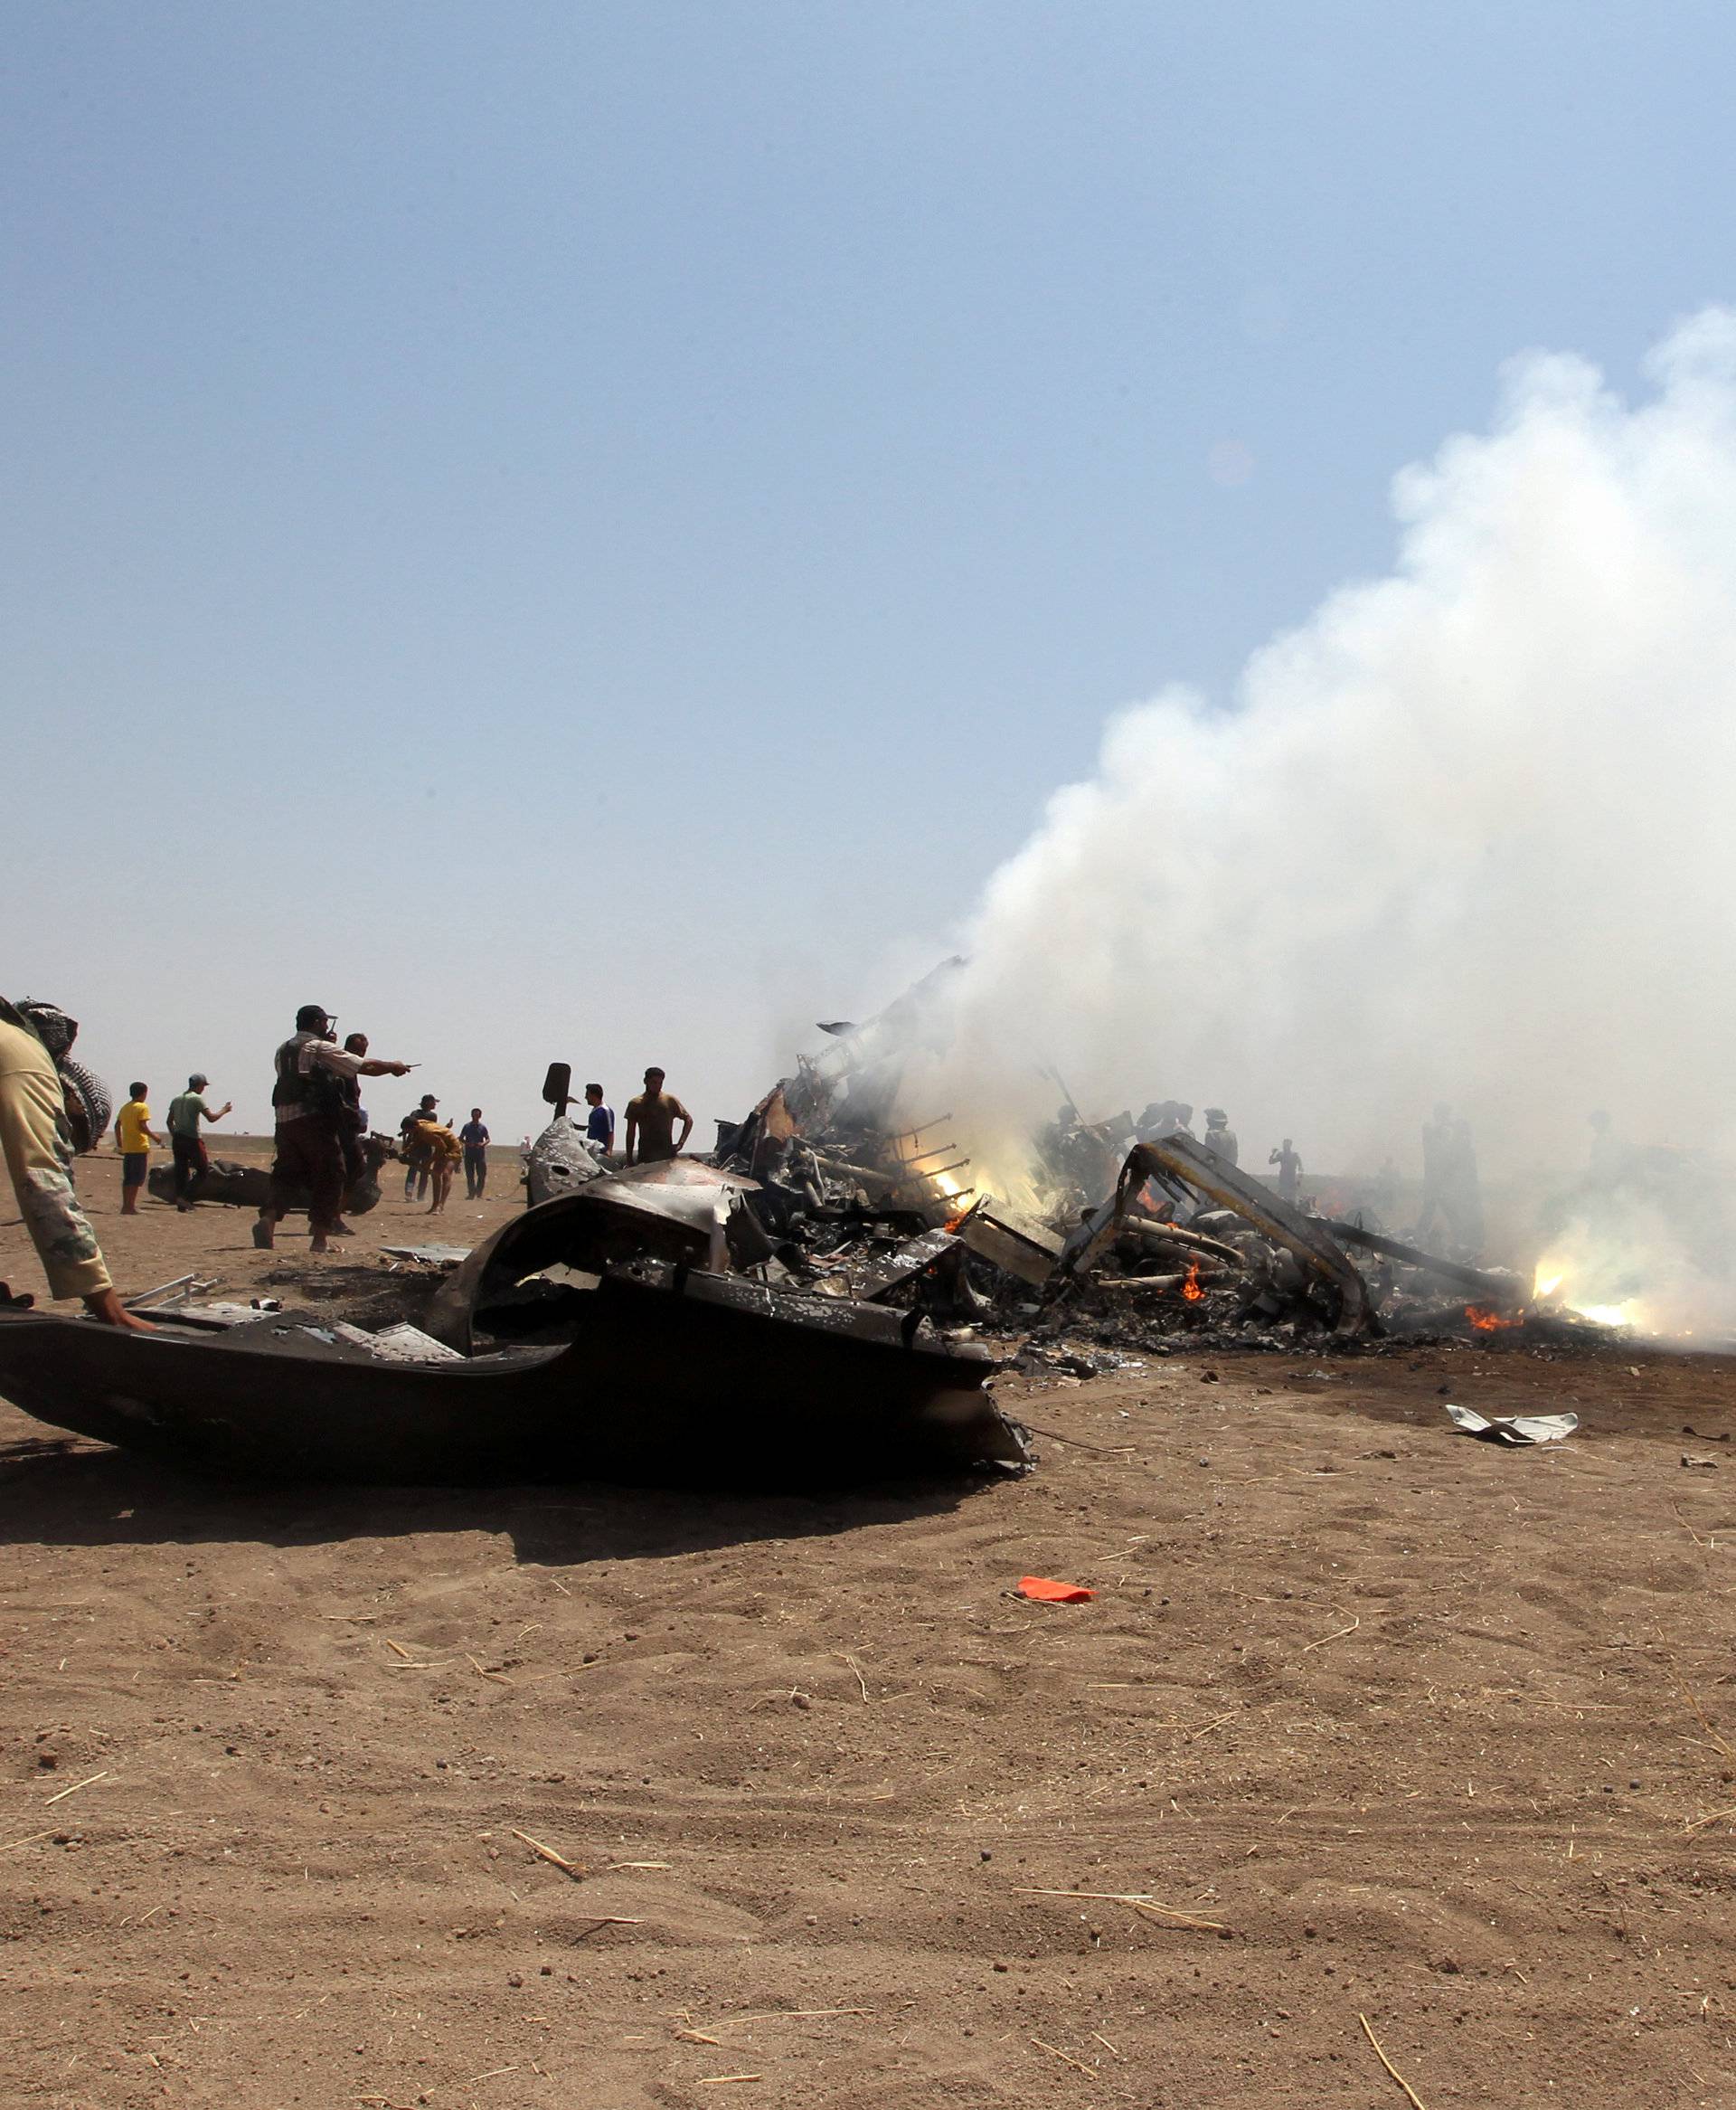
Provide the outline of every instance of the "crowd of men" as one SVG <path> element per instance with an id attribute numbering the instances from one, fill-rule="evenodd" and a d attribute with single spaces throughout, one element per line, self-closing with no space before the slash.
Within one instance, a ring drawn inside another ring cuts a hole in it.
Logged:
<path id="1" fill-rule="evenodd" d="M 277 1225 L 292 1207 L 307 1207 L 313 1252 L 326 1251 L 332 1237 L 350 1232 L 341 1215 L 344 1199 L 361 1170 L 357 1154 L 371 1128 L 360 1097 L 363 1077 L 407 1074 L 412 1064 L 372 1057 L 366 1037 L 356 1034 L 338 1048 L 332 1017 L 319 1006 L 306 1006 L 297 1014 L 296 1033 L 277 1050 L 273 1102 L 278 1140 L 270 1199 L 253 1227 L 256 1244 L 271 1247 Z M 467 1199 L 486 1197 L 491 1135 L 479 1105 L 460 1128 L 441 1118 L 439 1095 L 428 1092 L 399 1124 L 399 1150 L 405 1167 L 404 1200 L 428 1200 L 429 1214 L 444 1214 L 458 1167 L 465 1172 Z M 647 1070 L 644 1092 L 627 1104 L 625 1163 L 675 1157 L 686 1143 L 693 1121 L 680 1102 L 663 1091 L 664 1072 Z M 599 1083 L 586 1086 L 587 1136 L 600 1156 L 613 1150 L 616 1118 Z"/>
<path id="2" fill-rule="evenodd" d="M 0 1140 L 23 1216 L 56 1297 L 80 1296 L 93 1317 L 116 1326 L 142 1324 L 121 1306 L 72 1181 L 73 1158 L 97 1149 L 110 1127 L 107 1088 L 70 1055 L 78 1023 L 52 1005 L 0 1000 Z M 306 1209 L 313 1253 L 327 1252 L 333 1238 L 354 1233 L 342 1210 L 370 1172 L 370 1122 L 362 1097 L 363 1079 L 407 1076 L 413 1064 L 372 1055 L 367 1036 L 354 1032 L 339 1046 L 331 1013 L 308 1004 L 297 1012 L 294 1031 L 275 1051 L 272 1098 L 275 1150 L 268 1199 L 251 1230 L 255 1245 L 269 1251 L 286 1216 Z M 146 1083 L 134 1080 L 111 1125 L 122 1174 L 121 1214 L 137 1215 L 154 1150 L 169 1145 L 174 1206 L 183 1213 L 196 1207 L 212 1167 L 203 1131 L 232 1112 L 232 1100 L 212 1106 L 207 1075 L 195 1070 L 169 1105 L 164 1131 L 155 1126 Z M 486 1196 L 492 1136 L 478 1105 L 460 1129 L 440 1120 L 439 1097 L 430 1092 L 398 1126 L 407 1200 L 428 1199 L 430 1214 L 443 1213 L 460 1165 L 469 1200 Z M 653 1067 L 626 1110 L 624 1160 L 615 1159 L 617 1120 L 599 1083 L 586 1085 L 584 1131 L 598 1158 L 627 1165 L 675 1158 L 687 1144 L 693 1119 Z M 377 1159 L 390 1153 L 377 1136 L 371 1146 Z"/>

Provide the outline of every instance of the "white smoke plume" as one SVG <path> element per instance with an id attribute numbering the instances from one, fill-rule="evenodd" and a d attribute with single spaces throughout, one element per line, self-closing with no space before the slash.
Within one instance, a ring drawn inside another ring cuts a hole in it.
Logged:
<path id="1" fill-rule="evenodd" d="M 1414 1172 L 1420 1121 L 1442 1099 L 1470 1116 L 1485 1171 L 1562 1179 L 1585 1167 L 1590 1111 L 1607 1106 L 1624 1136 L 1682 1149 L 1728 1140 L 1736 981 L 1736 314 L 1709 310 L 1675 330 L 1647 361 L 1647 400 L 1624 403 L 1580 358 L 1533 354 L 1513 364 L 1491 431 L 1448 440 L 1433 461 L 1395 478 L 1398 553 L 1390 576 L 1334 592 L 1306 624 L 1255 653 L 1227 704 L 1172 686 L 1109 724 L 1094 778 L 1059 791 L 1033 840 L 992 879 L 968 936 L 958 1036 L 944 1073 L 922 1079 L 920 1098 L 993 1106 L 975 1140 L 983 1149 L 1052 1113 L 1058 1097 L 1037 1066 L 1056 1065 L 1089 1117 L 1166 1097 L 1227 1107 L 1249 1165 L 1289 1133 L 1311 1167 L 1371 1168 L 1391 1152 Z"/>

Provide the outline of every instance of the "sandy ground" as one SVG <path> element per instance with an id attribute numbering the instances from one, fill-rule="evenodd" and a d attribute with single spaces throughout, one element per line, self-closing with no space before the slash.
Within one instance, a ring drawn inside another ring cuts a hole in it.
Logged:
<path id="1" fill-rule="evenodd" d="M 1403 2106 L 1363 2025 L 1425 2105 L 1728 2105 L 1736 2102 L 1736 1694 L 1731 1693 L 1736 1402 L 1731 1365 L 1624 1351 L 1590 1361 L 1474 1348 L 1354 1359 L 1174 1357 L 1082 1384 L 1009 1382 L 1008 1399 L 1046 1432 L 1027 1481 L 754 1502 L 592 1489 L 398 1492 L 225 1489 L 180 1481 L 0 1408 L 0 1822 L 5 2100 L 30 2105 L 398 2105 L 679 2110 L 722 2102 L 914 2110 L 938 2105 Z M 202 1265 L 233 1292 L 305 1254 L 254 1255 L 237 1212 L 118 1219 L 113 1159 L 85 1168 L 97 1225 L 127 1287 Z M 1565 1446 L 1509 1453 L 1449 1433 L 1444 1400 L 1577 1408 L 1585 1425 Z M 1026 1572 L 1090 1585 L 1090 1604 L 1039 1607 L 1011 1594 Z M 364 1225 L 363 1252 L 429 1227 L 392 1200 Z M 511 1187 L 482 1213 L 456 1201 L 441 1234 L 465 1243 L 517 1199 Z M 3 1223 L 0 1274 L 39 1286 L 16 1224 Z"/>

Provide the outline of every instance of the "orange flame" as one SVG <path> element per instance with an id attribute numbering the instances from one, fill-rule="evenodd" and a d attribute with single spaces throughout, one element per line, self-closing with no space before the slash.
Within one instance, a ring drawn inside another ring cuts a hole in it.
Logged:
<path id="1" fill-rule="evenodd" d="M 1195 1258 L 1190 1262 L 1187 1276 L 1181 1286 L 1181 1294 L 1185 1301 L 1193 1303 L 1201 1301 L 1205 1297 L 1205 1292 L 1200 1282 L 1200 1262 Z"/>
<path id="2" fill-rule="evenodd" d="M 1505 1317 L 1492 1310 L 1474 1305 L 1467 1305 L 1466 1316 L 1471 1326 L 1477 1331 L 1486 1333 L 1514 1328 L 1522 1324 L 1523 1317 Z"/>

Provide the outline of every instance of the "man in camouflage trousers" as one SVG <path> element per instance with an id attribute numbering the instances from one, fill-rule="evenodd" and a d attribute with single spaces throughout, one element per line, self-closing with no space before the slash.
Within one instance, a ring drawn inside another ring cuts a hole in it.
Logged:
<path id="1" fill-rule="evenodd" d="M 80 1102 L 78 1083 L 63 1083 L 61 1064 L 77 1027 L 51 1006 L 17 1008 L 0 999 L 0 1141 L 25 1225 L 38 1253 L 54 1298 L 80 1297 L 91 1316 L 106 1324 L 149 1330 L 148 1326 L 124 1309 L 111 1282 L 98 1241 L 73 1190 L 71 1168 L 75 1134 L 71 1115 L 77 1106 L 88 1147 L 107 1130 L 107 1107 Z"/>

